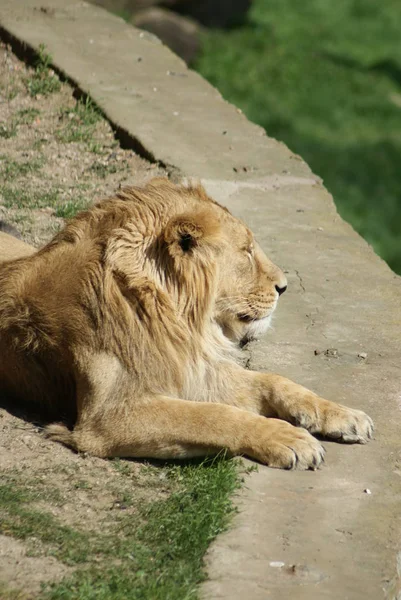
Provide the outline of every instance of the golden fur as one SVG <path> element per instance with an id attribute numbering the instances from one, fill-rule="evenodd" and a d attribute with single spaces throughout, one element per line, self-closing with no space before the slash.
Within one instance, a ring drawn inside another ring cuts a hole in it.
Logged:
<path id="1" fill-rule="evenodd" d="M 47 436 L 79 450 L 102 456 L 122 456 L 168 458 L 204 455 L 226 448 L 231 454 L 245 454 L 271 466 L 285 468 L 317 468 L 323 459 L 323 448 L 311 433 L 350 442 L 365 442 L 372 436 L 372 422 L 366 414 L 325 400 L 281 376 L 249 371 L 238 365 L 238 344 L 263 333 L 287 283 L 282 272 L 267 259 L 247 227 L 207 195 L 201 186 L 176 186 L 164 179 L 155 179 L 142 188 L 128 188 L 74 218 L 42 249 L 32 254 L 26 245 L 2 233 L 0 237 L 0 256 L 7 260 L 0 265 L 0 392 L 47 408 L 58 418 L 73 418 L 72 431 L 63 424 L 48 425 Z"/>

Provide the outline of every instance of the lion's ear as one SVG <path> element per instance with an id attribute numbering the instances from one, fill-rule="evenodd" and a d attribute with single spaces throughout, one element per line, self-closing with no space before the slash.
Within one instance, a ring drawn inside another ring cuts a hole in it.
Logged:
<path id="1" fill-rule="evenodd" d="M 188 254 L 196 248 L 200 248 L 208 246 L 215 246 L 219 240 L 220 228 L 219 222 L 211 211 L 204 211 L 195 213 L 183 213 L 172 218 L 168 223 L 165 230 L 164 235 L 165 240 L 169 247 L 172 254 Z"/>

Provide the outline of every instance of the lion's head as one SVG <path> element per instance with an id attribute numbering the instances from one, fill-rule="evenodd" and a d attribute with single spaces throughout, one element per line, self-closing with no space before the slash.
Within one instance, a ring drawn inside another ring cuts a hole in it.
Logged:
<path id="1" fill-rule="evenodd" d="M 120 191 L 115 199 L 103 202 L 82 217 L 73 220 L 59 236 L 68 239 L 75 236 L 98 236 L 100 231 L 103 238 L 107 240 L 105 259 L 112 268 L 121 286 L 132 289 L 144 286 L 147 292 L 135 293 L 139 304 L 157 292 L 167 296 L 162 300 L 168 305 L 172 300 L 175 315 L 199 327 L 207 319 L 217 323 L 227 338 L 239 343 L 261 336 L 268 327 L 279 297 L 287 285 L 285 275 L 264 254 L 248 227 L 226 209 L 210 198 L 200 185 L 174 185 L 166 179 L 155 179 L 142 188 L 127 188 Z"/>

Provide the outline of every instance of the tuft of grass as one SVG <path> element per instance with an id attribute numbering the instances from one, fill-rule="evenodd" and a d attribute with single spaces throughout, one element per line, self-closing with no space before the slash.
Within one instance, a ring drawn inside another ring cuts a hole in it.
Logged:
<path id="1" fill-rule="evenodd" d="M 57 138 L 62 142 L 66 143 L 77 142 L 81 142 L 92 143 L 92 138 L 97 124 L 101 117 L 100 113 L 96 106 L 90 98 L 86 96 L 85 100 L 82 99 L 78 100 L 74 108 L 63 108 L 60 112 L 60 118 L 65 123 L 64 127 L 60 128 L 56 133 Z"/>
<path id="2" fill-rule="evenodd" d="M 16 121 L 12 120 L 8 123 L 1 122 L 0 125 L 0 138 L 7 139 L 9 139 L 16 136 L 18 123 Z"/>
<path id="3" fill-rule="evenodd" d="M 18 132 L 18 126 L 22 124 L 30 124 L 40 113 L 40 111 L 35 109 L 23 109 L 16 112 L 10 121 L 6 123 L 1 121 L 0 126 L 0 138 L 9 139 L 16 136 Z"/>
<path id="4" fill-rule="evenodd" d="M 96 142 L 89 142 L 87 148 L 88 146 L 88 150 L 94 154 L 100 155 L 104 153 L 104 150 L 102 145 Z"/>
<path id="5" fill-rule="evenodd" d="M 16 85 L 12 85 L 6 89 L 5 94 L 6 100 L 10 102 L 11 101 L 18 95 L 19 91 L 20 91 L 18 86 Z"/>
<path id="6" fill-rule="evenodd" d="M 116 471 L 123 475 L 127 476 L 131 476 L 132 472 L 131 466 L 129 461 L 126 461 L 119 458 L 114 458 L 111 462 L 112 466 L 114 467 Z"/>
<path id="7" fill-rule="evenodd" d="M 38 109 L 32 108 L 28 108 L 24 109 L 18 110 L 15 116 L 16 119 L 19 124 L 30 124 L 40 115 L 40 111 Z"/>
<path id="8" fill-rule="evenodd" d="M 47 586 L 40 596 L 41 600 L 133 600 L 148 598 L 154 600 L 184 600 L 197 598 L 197 586 L 204 579 L 203 556 L 210 542 L 227 527 L 234 510 L 231 497 L 240 484 L 238 462 L 221 456 L 201 463 L 195 461 L 182 465 L 165 465 L 160 477 L 152 477 L 152 484 L 170 492 L 167 498 L 142 503 L 127 491 L 125 483 L 116 498 L 113 508 L 113 517 L 105 529 L 100 525 L 96 531 L 84 531 L 62 525 L 49 513 L 33 509 L 35 502 L 52 497 L 46 486 L 25 485 L 15 477 L 2 477 L 3 483 L 0 487 L 0 533 L 11 536 L 41 544 L 40 554 L 51 555 L 68 565 L 75 565 L 75 570 L 62 581 Z M 124 466 L 127 461 L 112 461 L 124 481 L 128 473 Z M 77 480 L 76 488 L 87 489 L 85 480 Z M 135 511 L 128 513 L 121 509 L 134 506 Z M 159 468 L 149 466 L 154 476 Z"/>
<path id="9" fill-rule="evenodd" d="M 28 161 L 24 161 L 20 162 L 10 159 L 7 156 L 3 155 L 0 158 L 0 175 L 1 175 L 7 178 L 7 180 L 14 179 L 33 173 L 37 172 L 43 167 L 44 163 L 43 157 L 37 157 L 32 159 Z"/>
<path id="10" fill-rule="evenodd" d="M 39 138 L 34 141 L 32 145 L 32 149 L 36 151 L 42 149 L 42 147 L 48 143 L 48 140 L 44 138 Z"/>
<path id="11" fill-rule="evenodd" d="M 99 177 L 104 179 L 109 174 L 113 174 L 117 172 L 118 170 L 116 165 L 112 163 L 113 164 L 105 164 L 101 162 L 96 162 L 91 165 L 90 169 L 93 173 Z"/>
<path id="12" fill-rule="evenodd" d="M 71 200 L 63 200 L 60 196 L 61 192 L 57 189 L 43 190 L 33 190 L 28 187 L 18 187 L 6 184 L 0 187 L 0 195 L 3 200 L 3 204 L 6 208 L 13 209 L 33 209 L 52 208 L 56 217 L 67 219 L 71 218 L 81 211 L 87 209 L 90 203 L 87 199 L 79 195 Z M 41 168 L 41 164 L 40 159 L 32 165 L 31 162 L 27 163 L 17 163 L 10 161 L 2 168 L 0 163 L 0 174 L 9 173 L 8 180 L 21 174 L 25 175 L 28 173 Z"/>
<path id="13" fill-rule="evenodd" d="M 55 215 L 60 218 L 69 219 L 75 216 L 79 212 L 87 209 L 90 204 L 88 200 L 82 197 L 78 196 L 78 197 L 68 201 L 61 202 L 56 206 L 55 211 Z"/>
<path id="14" fill-rule="evenodd" d="M 61 85 L 57 74 L 50 68 L 52 60 L 51 55 L 47 53 L 45 46 L 42 43 L 39 47 L 38 56 L 35 65 L 34 73 L 26 81 L 27 90 L 32 97 L 34 97 L 40 94 L 45 96 L 60 91 Z"/>
<path id="15" fill-rule="evenodd" d="M 0 194 L 3 198 L 3 203 L 6 208 L 29 208 L 33 209 L 48 208 L 53 208 L 59 203 L 59 193 L 57 190 L 41 191 L 35 191 L 28 188 L 17 188 L 6 185 L 0 186 Z"/>

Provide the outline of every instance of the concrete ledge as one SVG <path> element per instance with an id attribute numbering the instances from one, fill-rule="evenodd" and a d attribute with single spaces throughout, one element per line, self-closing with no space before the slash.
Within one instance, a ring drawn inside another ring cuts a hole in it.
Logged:
<path id="1" fill-rule="evenodd" d="M 338 216 L 331 198 L 303 161 L 248 121 L 213 88 L 149 34 L 142 33 L 99 8 L 73 0 L 1 0 L 0 25 L 13 37 L 35 49 L 44 42 L 59 69 L 95 100 L 114 124 L 129 133 L 144 153 L 186 175 L 199 176 L 213 196 L 250 224 L 267 253 L 288 272 L 289 292 L 283 297 L 272 334 L 252 347 L 252 367 L 280 372 L 328 397 L 369 412 L 377 424 L 376 439 L 366 447 L 327 444 L 327 465 L 317 473 L 285 473 L 262 468 L 251 476 L 239 500 L 241 510 L 232 529 L 217 540 L 208 555 L 209 580 L 203 588 L 204 598 L 293 600 L 332 598 L 355 600 L 397 599 L 401 594 L 400 565 L 401 440 L 401 281 Z"/>
<path id="2" fill-rule="evenodd" d="M 54 64 L 100 105 L 109 119 L 123 129 L 134 134 L 140 145 L 165 165 L 179 165 L 185 173 L 203 177 L 222 177 L 234 180 L 237 171 L 242 176 L 244 167 L 253 173 L 265 174 L 273 173 L 292 156 L 285 146 L 268 138 L 260 127 L 250 124 L 238 110 L 224 101 L 218 91 L 194 72 L 189 70 L 184 62 L 170 51 L 152 34 L 142 32 L 102 9 L 82 1 L 72 0 L 66 2 L 51 0 L 41 3 L 36 0 L 2 0 L 0 7 L 0 23 L 5 30 L 35 49 L 43 42 L 54 59 Z M 310 169 L 296 157 L 291 166 L 291 174 L 310 176 Z M 208 114 L 208 127 L 204 127 L 205 113 Z M 254 151 L 248 152 L 251 145 Z"/>

